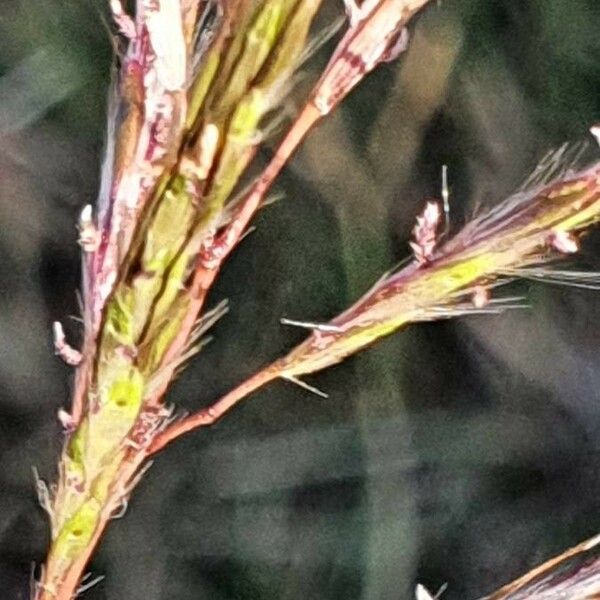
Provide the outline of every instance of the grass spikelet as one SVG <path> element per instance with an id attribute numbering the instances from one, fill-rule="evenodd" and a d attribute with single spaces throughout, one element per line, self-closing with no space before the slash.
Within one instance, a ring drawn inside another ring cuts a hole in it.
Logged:
<path id="1" fill-rule="evenodd" d="M 52 543 L 37 597 L 41 600 L 71 598 L 75 592 L 86 560 L 110 517 L 123 511 L 124 492 L 134 485 L 149 442 L 170 422 L 173 413 L 162 404 L 162 394 L 178 370 L 202 345 L 201 335 L 227 310 L 223 303 L 199 320 L 193 274 L 203 249 L 230 215 L 228 202 L 258 147 L 268 116 L 280 101 L 284 84 L 293 74 L 306 45 L 309 29 L 322 0 L 231 0 L 218 4 L 191 0 L 143 0 L 138 3 L 135 18 L 125 12 L 124 3 L 113 1 L 110 5 L 120 39 L 120 70 L 111 89 L 107 150 L 96 216 L 89 205 L 83 210 L 79 226 L 84 265 L 83 305 L 84 343 L 80 353 L 68 345 L 59 323 L 55 325 L 55 351 L 70 364 L 78 365 L 72 411 L 58 413 L 67 435 L 58 484 L 44 495 L 44 505 L 52 517 Z"/>
<path id="2" fill-rule="evenodd" d="M 427 217 L 422 217 L 416 230 L 423 239 L 413 243 L 417 250 L 415 260 L 397 272 L 380 281 L 353 306 L 327 324 L 337 329 L 325 331 L 320 327 L 302 344 L 279 362 L 277 367 L 283 374 L 296 377 L 325 368 L 409 323 L 477 312 L 496 312 L 515 305 L 513 299 L 487 301 L 473 296 L 508 278 L 522 275 L 557 281 L 582 282 L 596 280 L 597 276 L 555 271 L 541 266 L 555 261 L 571 250 L 556 242 L 557 234 L 577 247 L 576 234 L 600 218 L 600 163 L 595 163 L 580 172 L 564 174 L 562 179 L 520 191 L 488 212 L 476 217 L 452 238 L 431 248 L 432 236 Z"/>

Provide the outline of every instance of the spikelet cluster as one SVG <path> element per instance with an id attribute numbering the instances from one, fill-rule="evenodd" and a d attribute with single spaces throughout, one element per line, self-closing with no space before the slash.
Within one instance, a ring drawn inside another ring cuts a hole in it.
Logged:
<path id="1" fill-rule="evenodd" d="M 309 337 L 286 355 L 262 369 L 209 407 L 171 424 L 153 440 L 148 453 L 155 453 L 180 436 L 196 428 L 210 425 L 254 391 L 278 378 L 287 379 L 323 397 L 327 394 L 301 380 L 302 376 L 327 368 L 408 324 L 474 313 L 498 313 L 509 308 L 521 308 L 520 298 L 492 297 L 493 289 L 516 277 L 535 278 L 558 283 L 597 288 L 600 280 L 599 274 L 556 269 L 554 263 L 564 256 L 578 252 L 580 232 L 600 219 L 600 162 L 596 161 L 577 171 L 572 169 L 586 145 L 571 148 L 567 145 L 546 157 L 525 184 L 511 197 L 471 220 L 455 236 L 441 231 L 442 203 L 428 202 L 413 231 L 412 256 L 403 268 L 386 274 L 355 304 L 329 322 L 321 323 L 281 319 L 282 324 L 297 326 L 311 330 Z"/>
<path id="2" fill-rule="evenodd" d="M 490 299 L 492 288 L 515 276 L 528 277 L 586 285 L 587 281 L 597 279 L 597 275 L 557 271 L 548 265 L 565 255 L 575 253 L 579 247 L 577 233 L 600 219 L 600 162 L 595 162 L 576 172 L 571 169 L 569 160 L 565 163 L 566 147 L 546 158 L 527 183 L 510 198 L 468 222 L 458 233 L 447 239 L 439 234 L 441 209 L 434 203 L 428 203 L 414 230 L 413 260 L 401 269 L 384 277 L 349 309 L 326 324 L 303 324 L 313 330 L 309 338 L 271 368 L 282 376 L 291 379 L 328 367 L 410 323 L 473 313 L 498 312 L 515 304 L 512 298 Z"/>
<path id="3" fill-rule="evenodd" d="M 138 450 L 140 458 L 153 435 L 169 421 L 171 411 L 160 402 L 164 370 L 171 371 L 191 354 L 204 326 L 192 330 L 184 343 L 172 348 L 193 301 L 195 269 L 210 268 L 218 253 L 211 240 L 228 220 L 231 197 L 263 137 L 269 120 L 275 117 L 301 55 L 321 0 L 230 0 L 223 2 L 192 0 L 137 0 L 135 17 L 128 14 L 119 0 L 109 3 L 118 30 L 119 66 L 111 92 L 106 157 L 96 215 L 89 206 L 83 210 L 79 225 L 84 274 L 83 301 L 84 342 L 80 352 L 67 344 L 60 324 L 55 325 L 55 350 L 70 364 L 78 365 L 72 410 L 58 413 L 67 437 L 57 484 L 49 489 L 39 482 L 43 504 L 51 516 L 52 544 L 38 593 L 39 598 L 54 598 L 80 570 L 103 523 L 121 509 L 113 499 L 125 501 L 137 469 L 125 465 Z M 205 325 L 219 316 L 219 311 L 208 316 Z"/>

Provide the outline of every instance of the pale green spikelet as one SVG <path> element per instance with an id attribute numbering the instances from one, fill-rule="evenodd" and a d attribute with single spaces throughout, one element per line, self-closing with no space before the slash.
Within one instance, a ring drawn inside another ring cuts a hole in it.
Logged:
<path id="1" fill-rule="evenodd" d="M 259 144 L 263 141 L 266 118 L 287 91 L 282 83 L 289 79 L 305 46 L 309 27 L 322 0 L 228 0 L 217 12 L 214 35 L 206 33 L 207 44 L 196 44 L 203 32 L 196 32 L 196 22 L 213 6 L 190 0 L 162 0 L 156 3 L 142 3 L 134 21 L 118 2 L 111 3 L 117 25 L 132 38 L 123 55 L 120 75 L 113 88 L 118 96 L 111 101 L 108 149 L 97 218 L 85 212 L 84 303 L 85 340 L 76 393 L 79 402 L 62 458 L 60 478 L 50 503 L 53 542 L 40 590 L 58 589 L 71 564 L 81 556 L 108 519 L 120 494 L 135 475 L 147 445 L 171 414 L 160 404 L 167 382 L 199 345 L 194 325 L 198 315 L 189 312 L 196 298 L 191 284 L 204 245 L 230 218 L 227 206 Z M 187 336 L 180 335 L 183 322 L 191 324 Z M 222 306 L 206 323 L 223 313 Z"/>
<path id="2" fill-rule="evenodd" d="M 435 234 L 439 212 L 434 212 L 433 231 L 428 231 L 426 211 L 415 229 L 417 240 L 412 244 L 416 259 L 404 268 L 380 281 L 349 309 L 322 327 L 314 326 L 312 336 L 275 364 L 282 376 L 293 378 L 325 368 L 338 362 L 409 323 L 471 313 L 502 310 L 502 299 L 490 300 L 485 295 L 488 288 L 502 278 L 526 273 L 529 266 L 542 264 L 577 250 L 578 246 L 574 233 L 600 220 L 600 163 L 596 162 L 577 174 L 569 170 L 547 184 L 524 190 L 468 223 L 461 231 L 444 243 L 430 245 L 429 233 Z M 484 292 L 483 299 L 476 297 L 480 291 Z"/>

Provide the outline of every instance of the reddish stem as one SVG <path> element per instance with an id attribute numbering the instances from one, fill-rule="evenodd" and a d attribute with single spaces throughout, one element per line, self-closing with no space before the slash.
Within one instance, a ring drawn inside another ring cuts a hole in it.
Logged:
<path id="1" fill-rule="evenodd" d="M 161 450 L 167 445 L 182 435 L 194 429 L 211 425 L 219 419 L 242 400 L 258 389 L 277 378 L 279 374 L 279 370 L 275 364 L 269 366 L 253 375 L 212 405 L 176 422 L 156 436 L 146 451 L 148 456 L 152 456 Z"/>
<path id="2" fill-rule="evenodd" d="M 240 206 L 228 227 L 213 243 L 213 247 L 219 247 L 219 263 L 213 268 L 207 268 L 200 263 L 196 271 L 192 285 L 191 294 L 192 299 L 185 319 L 163 360 L 164 368 L 174 369 L 175 360 L 186 342 L 203 307 L 208 293 L 225 260 L 240 240 L 248 224 L 260 207 L 266 193 L 291 156 L 310 130 L 322 116 L 310 100 L 306 105 L 277 149 L 273 157 Z M 148 456 L 154 454 L 178 437 L 191 430 L 212 424 L 243 398 L 277 377 L 277 370 L 268 368 L 259 372 L 225 396 L 211 407 L 200 411 L 172 425 L 156 438 L 148 450 Z M 157 403 L 165 392 L 171 377 L 165 377 L 165 383 L 154 397 Z"/>
<path id="3" fill-rule="evenodd" d="M 185 345 L 203 307 L 208 293 L 226 259 L 240 240 L 249 223 L 260 207 L 265 195 L 282 169 L 309 131 L 322 116 L 312 102 L 308 102 L 280 144 L 271 160 L 240 205 L 230 224 L 213 242 L 212 248 L 219 248 L 219 262 L 212 268 L 208 268 L 199 262 L 190 291 L 191 299 L 186 317 L 163 359 L 161 368 L 174 371 L 177 365 L 176 360 Z M 164 377 L 164 383 L 155 395 L 151 403 L 157 404 L 165 393 L 171 379 L 171 373 Z"/>
<path id="4" fill-rule="evenodd" d="M 214 268 L 207 268 L 200 264 L 197 270 L 194 284 L 200 293 L 205 295 L 214 281 L 224 261 L 239 241 L 252 218 L 260 207 L 265 195 L 282 169 L 310 130 L 322 116 L 312 102 L 308 102 L 305 106 L 280 144 L 269 163 L 252 187 L 250 191 L 237 210 L 232 220 L 223 233 L 218 236 L 213 244 L 213 248 L 219 248 L 219 265 Z"/>
<path id="5" fill-rule="evenodd" d="M 217 257 L 216 264 L 211 261 L 210 269 L 200 260 L 196 270 L 191 291 L 192 300 L 182 326 L 163 359 L 163 368 L 172 371 L 176 368 L 176 360 L 185 344 L 205 303 L 206 297 L 224 262 L 240 240 L 249 223 L 260 207 L 266 193 L 289 159 L 314 125 L 340 103 L 357 84 L 382 60 L 390 60 L 386 53 L 392 40 L 403 29 L 414 14 L 430 1 L 420 0 L 410 9 L 391 0 L 383 0 L 374 6 L 371 12 L 355 26 L 350 28 L 338 45 L 326 69 L 314 88 L 308 101 L 283 140 L 269 163 L 238 208 L 231 222 L 206 251 Z M 207 411 L 203 410 L 173 426 L 163 433 L 165 442 L 157 445 L 153 453 L 180 435 L 196 427 L 206 426 L 214 421 L 207 422 Z M 153 402 L 159 403 L 170 381 L 170 376 L 164 378 L 164 384 L 156 393 Z M 359 62 L 352 60 L 356 56 L 360 57 Z M 385 44 L 381 38 L 385 31 Z M 371 57 L 373 51 L 380 54 Z"/>

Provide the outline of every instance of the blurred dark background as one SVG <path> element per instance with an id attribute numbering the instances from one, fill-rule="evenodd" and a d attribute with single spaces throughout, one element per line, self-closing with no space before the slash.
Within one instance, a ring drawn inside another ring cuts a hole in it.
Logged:
<path id="1" fill-rule="evenodd" d="M 112 524 L 90 569 L 107 579 L 83 596 L 91 600 L 295 600 L 304 599 L 411 600 L 417 580 L 434 590 L 448 581 L 447 600 L 477 599 L 556 553 L 600 531 L 600 417 L 599 292 L 526 283 L 511 290 L 527 296 L 531 310 L 415 326 L 310 381 L 331 394 L 327 401 L 280 382 L 261 392 L 214 427 L 177 442 L 158 459 L 135 492 L 125 518 Z M 286 198 L 262 211 L 255 231 L 231 259 L 211 301 L 229 298 L 231 311 L 212 331 L 215 338 L 179 379 L 170 398 L 189 409 L 205 405 L 302 338 L 302 332 L 280 326 L 279 317 L 326 320 L 366 290 L 379 275 L 408 253 L 407 239 L 425 197 L 439 196 L 441 164 L 449 165 L 453 219 L 458 225 L 478 208 L 499 201 L 517 187 L 547 149 L 586 137 L 588 127 L 600 118 L 600 5 L 597 0 L 445 0 L 431 3 L 413 28 L 411 50 L 399 61 L 382 67 L 313 135 L 277 183 Z M 99 0 L 1 0 L 0 19 L 0 598 L 27 599 L 31 564 L 42 562 L 48 539 L 45 517 L 35 500 L 32 467 L 52 480 L 61 439 L 55 412 L 69 400 L 72 372 L 52 355 L 50 322 L 60 318 L 75 339 L 79 270 L 75 223 L 82 205 L 94 201 L 102 152 L 105 102 L 112 52 L 104 4 Z M 577 268 L 599 269 L 600 235 L 587 236 Z M 325 18 L 341 10 L 341 2 L 325 1 Z"/>

